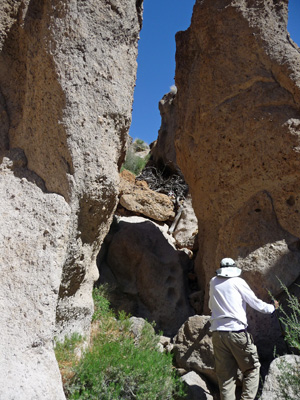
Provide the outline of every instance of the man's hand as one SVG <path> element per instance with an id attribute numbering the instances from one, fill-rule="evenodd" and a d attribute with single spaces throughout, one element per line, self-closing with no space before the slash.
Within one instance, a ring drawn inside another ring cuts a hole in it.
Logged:
<path id="1" fill-rule="evenodd" d="M 279 307 L 279 302 L 276 300 L 273 301 L 273 302 L 275 309 L 278 309 Z"/>

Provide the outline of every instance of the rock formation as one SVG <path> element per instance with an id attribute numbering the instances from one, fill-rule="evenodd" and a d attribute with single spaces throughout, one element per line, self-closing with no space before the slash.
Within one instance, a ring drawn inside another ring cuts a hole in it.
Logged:
<path id="1" fill-rule="evenodd" d="M 276 296 L 281 291 L 279 281 L 274 277 L 277 273 L 288 286 L 300 275 L 299 250 L 300 224 L 299 156 L 300 112 L 300 56 L 298 47 L 290 38 L 287 32 L 288 0 L 220 0 L 216 1 L 198 0 L 195 5 L 191 25 L 188 31 L 177 33 L 176 72 L 175 80 L 178 91 L 175 99 L 177 123 L 176 137 L 177 161 L 189 186 L 199 225 L 199 254 L 196 267 L 199 282 L 206 293 L 204 311 L 207 312 L 208 283 L 219 264 L 220 259 L 225 256 L 235 258 L 247 271 L 247 279 L 258 296 L 269 302 L 268 289 Z M 265 318 L 260 323 L 250 317 L 250 325 L 257 336 L 271 330 L 269 319 Z M 271 352 L 274 344 L 266 339 L 267 346 Z"/>
<path id="2" fill-rule="evenodd" d="M 209 378 L 212 382 L 217 383 L 217 379 L 215 374 L 214 367 L 213 351 L 209 321 L 210 316 L 201 316 L 197 315 L 191 317 L 182 325 L 174 339 L 174 351 L 176 363 L 177 366 L 188 371 L 192 370 Z"/>
<path id="3" fill-rule="evenodd" d="M 188 300 L 188 271 L 191 263 L 188 256 L 183 251 L 177 251 L 174 245 L 174 240 L 168 233 L 168 225 L 161 226 L 145 218 L 131 216 L 133 217 L 117 217 L 114 223 L 101 251 L 104 253 L 99 261 L 100 277 L 101 283 L 108 283 L 110 288 L 110 299 L 113 306 L 118 309 L 122 309 L 135 316 L 146 318 L 150 321 L 155 321 L 157 329 L 163 331 L 165 335 L 173 336 L 184 322 L 193 312 Z"/>
<path id="4" fill-rule="evenodd" d="M 297 400 L 299 397 L 299 388 L 298 373 L 300 365 L 300 356 L 290 354 L 277 358 L 271 363 L 269 372 L 264 384 L 260 400 L 268 400 L 275 399 L 282 400 L 286 399 L 293 400 Z"/>
<path id="5" fill-rule="evenodd" d="M 0 0 L 0 145 L 1 269 L 2 274 L 0 296 L 2 336 L 0 345 L 1 355 L 1 398 L 60 399 L 64 398 L 59 374 L 52 347 L 54 333 L 60 338 L 75 331 L 84 334 L 88 332 L 93 306 L 91 294 L 93 282 L 99 276 L 95 261 L 101 243 L 109 228 L 118 199 L 119 169 L 124 159 L 127 135 L 131 119 L 132 100 L 136 74 L 137 43 L 141 24 L 142 1 L 130 0 L 95 1 Z"/>
<path id="6" fill-rule="evenodd" d="M 159 108 L 161 116 L 161 126 L 158 133 L 158 137 L 157 141 L 152 144 L 151 151 L 151 158 L 149 164 L 154 164 L 159 170 L 167 169 L 169 173 L 176 173 L 182 174 L 178 166 L 176 158 L 176 152 L 174 143 L 174 139 L 176 123 L 176 108 L 174 104 L 174 100 L 176 96 L 176 90 L 171 91 L 162 97 L 159 103 Z"/>
<path id="7" fill-rule="evenodd" d="M 120 191 L 120 205 L 137 215 L 141 214 L 156 221 L 166 221 L 175 217 L 174 206 L 170 198 L 165 194 L 155 192 L 149 189 L 147 183 L 144 181 L 136 181 L 134 175 L 129 171 L 123 170 L 121 174 Z"/>
<path id="8" fill-rule="evenodd" d="M 196 373 L 196 372 L 192 371 L 185 374 L 182 378 L 183 382 L 185 382 L 187 389 L 187 395 L 189 400 L 213 400 L 214 398 L 210 392 L 206 382 Z"/>
<path id="9" fill-rule="evenodd" d="M 180 218 L 178 219 L 178 223 L 174 226 L 174 230 L 173 235 L 176 241 L 177 248 L 186 248 L 194 251 L 197 250 L 198 244 L 197 238 L 198 230 L 198 222 L 196 217 L 194 211 L 192 203 L 192 199 L 190 195 L 188 195 L 185 200 L 182 204 L 179 211 L 180 213 Z"/>

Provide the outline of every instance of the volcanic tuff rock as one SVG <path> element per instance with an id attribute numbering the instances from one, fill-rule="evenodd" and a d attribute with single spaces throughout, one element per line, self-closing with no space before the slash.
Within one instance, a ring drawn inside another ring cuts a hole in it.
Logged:
<path id="1" fill-rule="evenodd" d="M 175 355 L 176 365 L 187 370 L 192 370 L 204 375 L 209 378 L 212 382 L 216 383 L 217 381 L 214 369 L 213 349 L 211 335 L 213 334 L 209 330 L 210 325 L 209 320 L 210 316 L 204 316 L 196 315 L 191 317 L 182 325 L 174 339 L 174 347 L 173 351 Z"/>
<path id="2" fill-rule="evenodd" d="M 137 43 L 141 24 L 142 0 L 100 0 L 74 1 L 0 0 L 0 134 L 1 168 L 0 172 L 1 238 L 1 354 L 1 398 L 60 399 L 64 397 L 52 346 L 54 330 L 59 337 L 74 332 L 88 333 L 93 306 L 91 294 L 93 282 L 98 276 L 95 260 L 101 243 L 109 228 L 118 197 L 119 168 L 124 160 L 128 128 L 130 124 L 133 92 L 136 74 Z"/>
<path id="3" fill-rule="evenodd" d="M 146 182 L 144 181 L 135 181 L 135 176 L 129 171 L 123 170 L 121 174 L 120 191 L 120 203 L 124 208 L 137 214 L 141 214 L 157 221 L 165 221 L 174 218 L 175 215 L 174 210 L 174 206 L 171 200 L 167 195 L 150 190 Z"/>
<path id="4" fill-rule="evenodd" d="M 197 219 L 195 215 L 192 203 L 192 199 L 190 195 L 188 195 L 181 205 L 177 213 L 180 213 L 176 226 L 174 229 L 173 235 L 176 241 L 177 248 L 187 248 L 191 250 L 197 250 L 197 243 L 198 223 Z"/>
<path id="5" fill-rule="evenodd" d="M 166 169 L 171 173 L 181 173 L 176 160 L 176 152 L 174 143 L 174 139 L 176 123 L 176 108 L 174 105 L 174 100 L 177 93 L 173 91 L 171 91 L 163 96 L 159 103 L 159 108 L 161 116 L 161 126 L 158 133 L 158 137 L 157 141 L 153 143 L 151 150 L 151 159 L 148 164 L 149 165 L 154 164 L 157 168 L 161 170 Z"/>
<path id="6" fill-rule="evenodd" d="M 300 362 L 300 356 L 294 355 L 289 354 L 281 357 L 276 358 L 270 365 L 270 369 L 266 378 L 261 395 L 260 400 L 282 400 L 286 399 L 293 400 L 297 400 L 299 397 L 299 387 L 296 381 L 295 376 L 299 370 Z"/>
<path id="7" fill-rule="evenodd" d="M 105 249 L 100 250 L 104 253 L 99 261 L 100 275 L 100 281 L 109 284 L 111 290 L 110 299 L 114 308 L 121 308 L 133 315 L 145 318 L 156 323 L 156 327 L 161 330 L 167 335 L 174 335 L 182 324 L 193 312 L 188 300 L 188 289 L 187 272 L 191 262 L 188 257 L 183 251 L 177 251 L 173 244 L 174 240 L 167 232 L 168 225 L 161 226 L 151 221 L 141 217 L 117 217 L 104 244 Z"/>
<path id="8" fill-rule="evenodd" d="M 188 399 L 191 400 L 212 400 L 214 399 L 212 395 L 210 393 L 206 383 L 196 372 L 192 371 L 186 374 L 181 378 L 184 383 L 185 381 L 185 383 L 187 387 Z"/>
<path id="9" fill-rule="evenodd" d="M 227 256 L 240 259 L 241 265 L 249 265 L 248 277 L 252 274 L 253 281 L 262 283 L 256 287 L 256 293 L 264 299 L 270 301 L 266 290 L 272 283 L 273 295 L 280 293 L 280 284 L 271 277 L 281 268 L 288 272 L 285 276 L 289 283 L 300 274 L 298 239 L 300 235 L 300 187 L 299 183 L 300 151 L 300 59 L 299 48 L 290 38 L 287 32 L 288 0 L 198 0 L 195 5 L 191 25 L 188 31 L 177 33 L 176 72 L 175 82 L 178 89 L 175 101 L 176 105 L 177 125 L 176 137 L 177 161 L 189 186 L 199 224 L 199 255 L 196 267 L 198 278 L 206 292 L 206 306 L 208 295 L 208 282 L 215 272 L 221 258 Z M 258 329 L 268 330 L 268 322 L 264 322 Z M 264 255 L 264 265 L 259 266 L 260 261 L 259 252 Z"/>

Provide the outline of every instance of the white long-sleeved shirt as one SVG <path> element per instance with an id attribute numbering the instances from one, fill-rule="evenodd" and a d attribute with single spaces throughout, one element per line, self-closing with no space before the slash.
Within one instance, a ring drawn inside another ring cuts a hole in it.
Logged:
<path id="1" fill-rule="evenodd" d="M 256 297 L 256 296 L 244 279 L 238 277 L 226 278 L 216 276 L 210 280 L 210 290 L 209 307 L 212 313 L 210 321 L 212 331 L 218 330 L 223 331 L 235 331 L 243 329 L 248 326 L 246 312 L 246 303 L 254 309 L 263 313 L 270 314 L 274 312 L 275 308 L 273 305 L 264 302 Z"/>

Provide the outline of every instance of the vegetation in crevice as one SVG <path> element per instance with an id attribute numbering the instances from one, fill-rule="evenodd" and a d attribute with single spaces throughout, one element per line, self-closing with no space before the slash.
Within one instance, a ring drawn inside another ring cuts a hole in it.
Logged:
<path id="1" fill-rule="evenodd" d="M 129 147 L 126 156 L 124 164 L 122 166 L 121 171 L 125 169 L 128 170 L 137 176 L 143 170 L 150 158 L 150 151 L 147 155 L 141 156 L 141 155 L 149 149 L 149 147 L 144 141 L 140 139 L 136 139 Z"/>
<path id="2" fill-rule="evenodd" d="M 56 344 L 55 352 L 60 366 L 65 365 L 67 358 L 71 364 L 72 375 L 68 372 L 68 376 L 63 378 L 66 397 L 71 400 L 97 399 L 106 400 L 129 399 L 146 400 L 176 399 L 178 395 L 182 400 L 184 396 L 183 384 L 177 375 L 172 363 L 172 355 L 159 352 L 158 347 L 159 338 L 155 333 L 152 325 L 146 322 L 137 340 L 132 331 L 129 316 L 122 312 L 117 315 L 113 312 L 105 294 L 105 285 L 94 289 L 93 293 L 95 308 L 92 333 L 90 344 L 79 359 L 74 354 L 78 342 L 74 342 L 73 346 L 68 346 L 69 338 L 63 344 Z M 65 369 L 60 369 L 63 375 Z"/>

